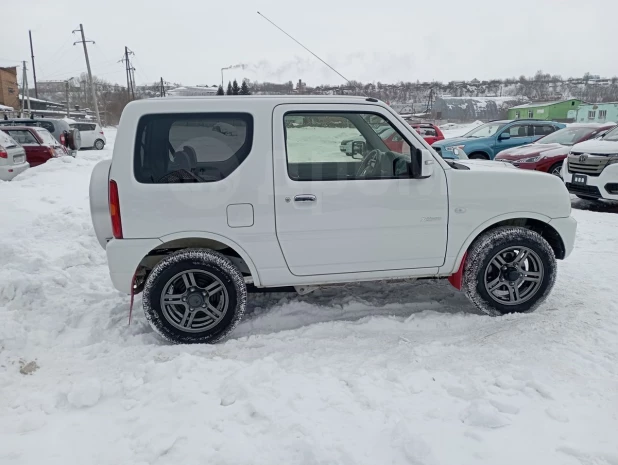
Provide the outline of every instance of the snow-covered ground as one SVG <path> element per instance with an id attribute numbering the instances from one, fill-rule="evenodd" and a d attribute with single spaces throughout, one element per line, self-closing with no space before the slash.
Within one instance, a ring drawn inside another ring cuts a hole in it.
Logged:
<path id="1" fill-rule="evenodd" d="M 88 183 L 95 162 L 111 155 L 115 133 L 107 129 L 108 145 L 104 151 L 80 152 L 77 159 L 63 158 L 30 170 L 9 183 L 0 184 L 0 465 L 135 464 L 424 464 L 551 464 L 618 465 L 618 300 L 616 296 L 618 245 L 618 214 L 573 210 L 579 224 L 576 248 L 569 260 L 560 263 L 557 285 L 546 303 L 534 314 L 490 318 L 478 314 L 466 299 L 444 282 L 350 285 L 300 297 L 285 294 L 252 295 L 249 312 L 228 341 L 214 346 L 170 346 L 155 335 L 146 322 L 137 299 L 133 325 L 127 326 L 129 298 L 116 292 L 109 281 L 105 255 L 95 238 L 89 218 Z"/>

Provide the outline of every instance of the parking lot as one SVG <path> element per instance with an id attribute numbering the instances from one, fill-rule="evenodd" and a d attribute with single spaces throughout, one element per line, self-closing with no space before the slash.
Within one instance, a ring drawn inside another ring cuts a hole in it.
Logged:
<path id="1" fill-rule="evenodd" d="M 302 296 L 274 293 L 253 297 L 247 316 L 227 341 L 219 345 L 171 346 L 155 335 L 142 314 L 140 297 L 136 299 L 132 325 L 128 325 L 129 299 L 112 288 L 104 254 L 93 233 L 88 204 L 89 175 L 96 162 L 111 155 L 116 131 L 106 128 L 108 144 L 104 150 L 80 152 L 77 158 L 63 157 L 27 171 L 10 183 L 1 183 L 0 270 L 0 429 L 3 436 L 0 463 L 91 463 L 94 456 L 101 463 L 235 463 L 273 463 L 273 459 L 295 463 L 501 463 L 617 464 L 615 433 L 618 429 L 618 335 L 616 285 L 618 205 L 573 199 L 573 215 L 579 223 L 574 254 L 560 264 L 557 283 L 549 298 L 535 313 L 492 318 L 479 314 L 464 296 L 442 281 L 347 285 Z"/>

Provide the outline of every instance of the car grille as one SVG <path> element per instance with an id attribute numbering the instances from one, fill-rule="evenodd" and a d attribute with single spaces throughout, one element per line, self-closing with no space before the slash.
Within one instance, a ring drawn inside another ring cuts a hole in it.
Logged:
<path id="1" fill-rule="evenodd" d="M 591 186 L 579 185 L 570 183 L 566 183 L 567 189 L 570 193 L 580 195 L 597 198 L 602 198 L 601 194 L 599 190 L 596 186 Z"/>
<path id="2" fill-rule="evenodd" d="M 610 160 L 609 156 L 603 155 L 573 153 L 568 156 L 568 169 L 570 173 L 577 173 L 586 174 L 592 176 L 599 176 L 608 164 Z"/>

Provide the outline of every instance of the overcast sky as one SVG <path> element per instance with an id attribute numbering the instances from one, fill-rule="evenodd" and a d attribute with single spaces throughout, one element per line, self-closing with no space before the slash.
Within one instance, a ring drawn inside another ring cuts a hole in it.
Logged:
<path id="1" fill-rule="evenodd" d="M 18 65 L 22 59 L 30 61 L 28 30 L 32 29 L 38 80 L 65 79 L 86 70 L 81 45 L 72 46 L 79 36 L 70 32 L 83 23 L 88 39 L 97 41 L 89 47 L 93 73 L 112 82 L 125 83 L 126 78 L 121 60 L 125 45 L 135 52 L 136 81 L 140 84 L 151 83 L 159 78 L 188 85 L 215 84 L 221 82 L 221 68 L 237 64 L 248 66 L 225 71 L 225 82 L 233 78 L 282 82 L 301 79 L 313 86 L 324 83 L 341 84 L 343 80 L 258 15 L 259 10 L 350 79 L 366 82 L 381 82 L 438 80 L 442 81 L 531 76 L 538 70 L 567 77 L 580 76 L 587 72 L 609 77 L 618 75 L 618 0 L 515 0 L 500 2 L 493 0 L 449 0 L 417 2 L 412 0 L 368 1 L 319 0 L 305 1 L 277 0 L 222 2 L 191 0 L 104 0 L 25 0 L 14 2 L 2 6 L 2 26 L 0 30 L 0 66 Z"/>

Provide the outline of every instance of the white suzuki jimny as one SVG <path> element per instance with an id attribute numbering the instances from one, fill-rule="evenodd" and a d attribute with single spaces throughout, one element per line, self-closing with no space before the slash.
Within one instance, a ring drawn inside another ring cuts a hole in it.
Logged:
<path id="1" fill-rule="evenodd" d="M 488 315 L 533 311 L 547 296 L 556 281 L 556 259 L 566 259 L 573 247 L 577 221 L 570 217 L 570 198 L 560 178 L 542 173 L 520 170 L 499 161 L 444 161 L 423 139 L 387 105 L 371 97 L 228 97 L 150 99 L 130 103 L 122 114 L 112 159 L 100 162 L 91 174 L 90 197 L 93 222 L 98 240 L 106 250 L 112 281 L 117 289 L 128 294 L 143 291 L 143 305 L 148 321 L 161 336 L 176 343 L 213 343 L 227 336 L 245 312 L 247 288 L 293 287 L 302 292 L 321 286 L 358 281 L 430 277 L 446 277 Z M 340 152 L 340 142 L 353 138 L 353 157 Z M 380 136 L 386 126 L 397 134 L 385 142 Z"/>

